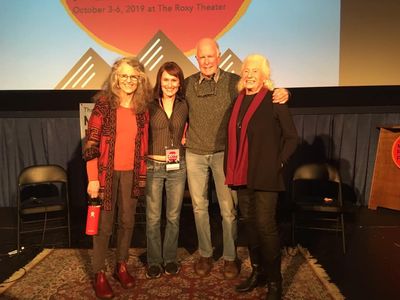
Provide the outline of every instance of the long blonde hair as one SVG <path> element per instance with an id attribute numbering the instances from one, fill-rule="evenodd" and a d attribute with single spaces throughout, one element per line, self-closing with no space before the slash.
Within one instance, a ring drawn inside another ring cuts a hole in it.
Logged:
<path id="1" fill-rule="evenodd" d="M 242 65 L 240 75 L 241 73 L 241 78 L 238 83 L 237 87 L 239 92 L 243 90 L 244 88 L 244 83 L 243 72 L 248 62 L 256 62 L 260 65 L 260 69 L 262 73 L 266 78 L 266 80 L 264 80 L 264 87 L 272 91 L 274 89 L 274 85 L 271 79 L 270 78 L 270 67 L 269 62 L 267 58 L 260 54 L 254 54 L 247 56 L 244 60 Z"/>
<path id="2" fill-rule="evenodd" d="M 94 96 L 94 100 L 97 100 L 101 98 L 106 98 L 110 103 L 111 107 L 115 108 L 120 105 L 120 98 L 119 94 L 120 88 L 118 85 L 118 75 L 117 73 L 119 68 L 123 63 L 127 64 L 133 68 L 139 73 L 139 79 L 136 90 L 134 93 L 132 101 L 133 109 L 136 113 L 140 113 L 144 112 L 147 108 L 148 103 L 152 100 L 152 90 L 150 82 L 145 72 L 144 66 L 139 61 L 136 57 L 124 57 L 117 60 L 113 65 L 110 73 L 108 77 L 103 84 L 102 90 Z"/>

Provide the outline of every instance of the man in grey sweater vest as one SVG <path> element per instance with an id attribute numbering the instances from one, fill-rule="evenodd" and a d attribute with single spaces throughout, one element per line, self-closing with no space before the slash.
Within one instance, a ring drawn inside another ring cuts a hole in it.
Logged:
<path id="1" fill-rule="evenodd" d="M 189 108 L 189 125 L 186 140 L 186 156 L 188 183 L 192 201 L 197 233 L 200 258 L 194 266 L 196 273 L 201 276 L 207 275 L 211 270 L 213 261 L 212 257 L 213 251 L 211 240 L 210 226 L 208 208 L 209 204 L 208 193 L 209 169 L 211 169 L 214 181 L 222 219 L 223 239 L 224 277 L 228 279 L 235 278 L 238 274 L 238 267 L 236 261 L 236 248 L 235 244 L 237 233 L 237 203 L 236 194 L 225 185 L 224 162 L 224 153 L 227 131 L 227 126 L 232 104 L 237 95 L 237 84 L 240 76 L 219 69 L 220 53 L 218 45 L 213 39 L 205 38 L 198 41 L 196 57 L 201 71 L 192 75 L 185 80 L 186 90 L 186 98 Z M 273 94 L 274 102 L 282 103 L 288 101 L 288 91 L 284 89 L 276 89 Z"/>

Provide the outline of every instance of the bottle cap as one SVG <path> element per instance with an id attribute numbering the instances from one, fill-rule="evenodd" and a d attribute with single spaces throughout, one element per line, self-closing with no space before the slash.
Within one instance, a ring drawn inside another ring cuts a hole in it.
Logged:
<path id="1" fill-rule="evenodd" d="M 100 199 L 98 198 L 89 198 L 88 201 L 88 205 L 92 205 L 96 206 L 97 205 L 101 205 Z"/>

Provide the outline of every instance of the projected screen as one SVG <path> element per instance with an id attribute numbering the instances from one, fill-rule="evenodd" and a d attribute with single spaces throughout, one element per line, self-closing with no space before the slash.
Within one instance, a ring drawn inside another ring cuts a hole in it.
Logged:
<path id="1" fill-rule="evenodd" d="M 121 56 L 137 56 L 145 66 L 148 74 L 153 81 L 158 68 L 163 62 L 171 60 L 178 62 L 187 76 L 198 71 L 195 55 L 196 41 L 203 37 L 213 37 L 219 43 L 222 55 L 220 66 L 224 70 L 239 73 L 242 60 L 249 54 L 258 53 L 265 55 L 270 61 L 273 80 L 277 86 L 292 87 L 312 87 L 357 84 L 356 81 L 341 82 L 341 73 L 346 71 L 341 64 L 341 0 L 220 0 L 185 0 L 66 0 L 23 0 L 3 2 L 0 21 L 2 65 L 0 72 L 0 90 L 58 89 L 99 89 L 113 62 Z M 383 84 L 371 82 L 368 84 Z"/>

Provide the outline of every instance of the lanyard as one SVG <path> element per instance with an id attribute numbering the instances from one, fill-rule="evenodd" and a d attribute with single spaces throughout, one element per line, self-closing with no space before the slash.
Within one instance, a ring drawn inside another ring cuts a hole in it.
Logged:
<path id="1" fill-rule="evenodd" d="M 159 98 L 159 104 L 160 106 L 163 110 L 167 118 L 169 132 L 169 136 L 171 143 L 171 147 L 173 147 L 174 146 L 173 131 L 172 117 L 174 110 L 175 104 L 175 100 L 174 100 L 172 108 L 172 111 L 170 116 L 169 118 L 166 112 L 161 98 Z"/>

